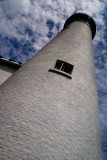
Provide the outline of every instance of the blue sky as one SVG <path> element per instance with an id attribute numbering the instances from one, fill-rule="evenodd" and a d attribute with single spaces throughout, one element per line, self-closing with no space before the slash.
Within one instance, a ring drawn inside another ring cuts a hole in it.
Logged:
<path id="1" fill-rule="evenodd" d="M 102 144 L 103 152 L 103 160 L 107 160 L 107 81 L 107 24 L 107 0 L 44 0 L 46 1 L 40 0 L 0 0 L 0 55 L 8 59 L 12 59 L 18 62 L 24 63 L 27 61 L 55 36 L 60 32 L 66 19 L 74 13 L 83 12 L 88 14 L 93 17 L 95 21 L 97 26 L 97 30 L 96 35 L 93 41 L 96 72 L 97 83 L 99 102 L 100 119 L 101 127 Z"/>

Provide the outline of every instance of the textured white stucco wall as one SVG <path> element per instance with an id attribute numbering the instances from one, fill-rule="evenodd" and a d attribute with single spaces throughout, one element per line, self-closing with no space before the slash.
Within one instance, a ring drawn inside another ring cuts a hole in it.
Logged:
<path id="1" fill-rule="evenodd" d="M 16 70 L 17 69 L 15 69 L 4 64 L 5 65 L 1 64 L 0 65 L 0 85 L 10 77 Z"/>
<path id="2" fill-rule="evenodd" d="M 21 68 L 21 65 L 15 62 L 12 62 L 3 58 L 0 58 L 0 85 L 6 81 L 13 73 L 17 71 L 20 66 Z"/>
<path id="3" fill-rule="evenodd" d="M 100 133 L 98 107 L 95 75 L 91 33 L 89 26 L 82 22 L 73 22 L 69 28 L 64 30 L 30 60 L 4 83 L 0 87 L 0 97 L 1 121 L 0 119 L 1 127 L 1 132 L 0 136 L 1 144 L 0 148 L 1 152 L 1 160 L 8 160 L 44 160 L 102 160 Z M 72 80 L 61 75 L 50 72 L 47 71 L 53 68 L 57 59 L 65 61 L 74 65 L 72 76 Z"/>

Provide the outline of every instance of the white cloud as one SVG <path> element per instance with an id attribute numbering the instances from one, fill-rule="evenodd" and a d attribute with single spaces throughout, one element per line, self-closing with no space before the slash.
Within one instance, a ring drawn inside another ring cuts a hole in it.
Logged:
<path id="1" fill-rule="evenodd" d="M 39 34 L 40 37 L 40 33 L 42 38 L 46 38 L 46 37 L 48 33 L 49 29 L 46 25 L 46 20 L 51 19 L 55 24 L 60 23 L 60 31 L 65 21 L 66 17 L 68 17 L 76 11 L 80 12 L 79 11 L 87 13 L 95 17 L 96 22 L 100 25 L 104 25 L 103 16 L 100 14 L 103 12 L 104 8 L 104 3 L 103 3 L 98 0 L 94 0 L 90 2 L 89 0 L 84 1 L 82 0 L 73 1 L 67 0 L 66 1 L 62 0 L 45 0 L 45 4 L 43 0 L 35 0 L 31 2 L 30 0 L 25 0 L 21 1 L 17 0 L 6 0 L 0 2 L 0 22 L 1 20 L 0 34 L 3 36 L 7 36 L 11 38 L 16 38 L 19 40 L 24 39 L 26 38 L 25 33 L 25 26 L 29 27 L 34 33 L 34 36 Z M 57 30 L 53 29 L 55 35 L 57 34 Z M 97 40 L 99 39 L 100 40 L 98 37 Z M 56 27 L 55 25 L 54 28 Z"/>
<path id="2" fill-rule="evenodd" d="M 52 36 L 51 38 L 55 36 L 63 27 L 65 20 L 71 15 L 75 12 L 83 12 L 88 14 L 94 18 L 97 24 L 97 30 L 95 38 L 93 42 L 95 49 L 98 52 L 95 54 L 100 54 L 96 47 L 100 41 L 101 42 L 102 42 L 105 47 L 106 45 L 104 37 L 105 31 L 104 33 L 105 28 L 104 17 L 103 15 L 107 2 L 106 0 L 101 0 L 103 1 L 97 0 L 71 0 L 45 0 L 45 2 L 42 0 L 2 0 L 4 1 L 0 1 L 0 36 L 3 38 L 7 37 L 11 39 L 16 39 L 20 43 L 24 42 L 29 41 L 30 45 L 37 51 L 41 49 L 50 39 L 47 36 L 49 32 L 49 28 L 46 23 L 49 20 L 53 21 L 54 25 L 51 31 L 52 32 Z M 1 48 L 3 54 L 3 47 L 4 49 L 4 56 L 8 57 L 8 52 L 6 52 L 6 51 L 8 47 L 8 51 L 12 49 L 10 44 L 4 45 L 4 41 L 0 40 Z M 25 55 L 22 56 L 22 54 L 21 50 L 17 51 L 17 57 L 19 56 L 21 57 L 23 62 L 27 61 L 26 60 Z M 26 28 L 28 28 L 32 33 L 32 35 L 30 35 L 26 32 Z M 29 52 L 27 60 L 31 56 Z M 59 24 L 59 29 L 56 28 L 57 24 Z M 36 41 L 32 42 L 32 37 Z M 16 52 L 12 53 L 16 56 Z M 96 71 L 99 72 L 99 70 Z"/>
<path id="3" fill-rule="evenodd" d="M 51 31 L 52 32 L 52 36 L 51 38 L 55 36 L 63 27 L 65 20 L 71 15 L 75 12 L 83 12 L 88 14 L 94 18 L 97 24 L 97 31 L 96 36 L 94 40 L 94 46 L 98 46 L 97 45 L 101 40 L 104 44 L 104 25 L 103 14 L 105 7 L 105 3 L 107 2 L 102 2 L 98 0 L 91 0 L 93 1 L 87 0 L 65 0 L 45 0 L 45 2 L 42 0 L 12 0 L 3 0 L 5 1 L 0 1 L 0 36 L 3 38 L 7 37 L 11 39 L 15 38 L 19 43 L 23 41 L 22 40 L 26 43 L 26 41 L 29 41 L 32 46 L 33 47 L 34 47 L 36 51 L 40 50 L 50 39 L 47 36 L 49 32 L 49 28 L 46 23 L 49 19 L 50 20 L 54 23 L 54 25 Z M 32 36 L 30 35 L 26 32 L 26 28 L 30 30 L 32 32 Z M 36 40 L 32 43 L 32 38 Z M 25 58 L 21 61 L 26 62 Z M 59 29 L 56 28 L 59 23 Z M 18 51 L 18 57 L 20 53 Z M 23 54 L 22 51 L 21 54 Z M 30 54 L 29 57 L 31 57 Z"/>

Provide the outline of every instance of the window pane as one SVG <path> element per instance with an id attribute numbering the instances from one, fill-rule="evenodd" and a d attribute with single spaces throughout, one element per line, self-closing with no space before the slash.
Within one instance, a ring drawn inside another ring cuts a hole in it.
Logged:
<path id="1" fill-rule="evenodd" d="M 63 62 L 59 60 L 57 60 L 55 67 L 55 68 L 60 70 Z"/>

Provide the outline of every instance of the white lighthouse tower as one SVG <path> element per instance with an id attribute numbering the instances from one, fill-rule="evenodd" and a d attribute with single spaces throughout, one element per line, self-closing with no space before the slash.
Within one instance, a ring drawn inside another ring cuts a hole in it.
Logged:
<path id="1" fill-rule="evenodd" d="M 102 160 L 100 133 L 99 121 L 98 106 L 96 86 L 95 72 L 93 55 L 92 40 L 94 38 L 96 30 L 96 25 L 92 18 L 85 14 L 80 13 L 72 16 L 65 22 L 64 28 L 58 36 L 57 36 L 33 57 L 6 81 L 0 86 L 0 121 L 1 125 L 0 144 L 0 148 L 1 152 L 0 159 L 5 160 Z"/>

